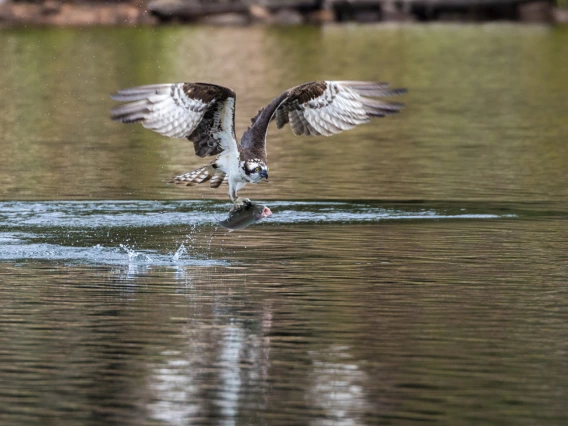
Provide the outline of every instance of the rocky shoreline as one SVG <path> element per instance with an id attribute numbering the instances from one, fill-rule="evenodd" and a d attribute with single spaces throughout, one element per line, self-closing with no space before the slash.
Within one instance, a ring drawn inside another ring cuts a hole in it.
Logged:
<path id="1" fill-rule="evenodd" d="M 422 22 L 426 21 L 483 22 L 501 20 L 520 22 L 555 23 L 568 23 L 568 8 L 556 7 L 554 2 L 543 0 L 381 0 L 260 0 L 252 1 L 226 0 L 155 0 L 147 2 L 143 0 L 107 2 L 91 1 L 69 1 L 47 0 L 26 1 L 0 0 L 0 26 L 37 25 L 53 26 L 156 25 L 164 23 L 195 23 L 211 25 L 234 25 L 267 24 L 281 25 L 320 24 L 339 22 Z"/>
<path id="2" fill-rule="evenodd" d="M 93 2 L 85 2 L 77 3 L 52 0 L 33 2 L 8 1 L 0 2 L 0 24 L 6 25 L 73 26 L 120 25 L 159 24 L 159 19 L 151 14 L 145 3 L 128 3 L 124 2 L 112 4 Z"/>

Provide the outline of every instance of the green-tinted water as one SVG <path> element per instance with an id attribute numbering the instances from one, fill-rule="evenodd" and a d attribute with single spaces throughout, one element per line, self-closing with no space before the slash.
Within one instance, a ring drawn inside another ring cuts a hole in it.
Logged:
<path id="1" fill-rule="evenodd" d="M 559 425 L 567 422 L 568 332 L 566 219 L 568 215 L 568 108 L 568 29 L 533 26 L 447 26 L 334 26 L 323 28 L 172 28 L 0 31 L 0 248 L 0 425 L 112 425 L 268 424 L 353 425 L 398 424 L 473 425 Z M 169 178 L 203 164 L 187 141 L 165 139 L 137 126 L 126 126 L 108 121 L 109 91 L 140 84 L 181 81 L 210 81 L 232 87 L 238 95 L 237 126 L 239 135 L 259 108 L 288 87 L 317 78 L 379 80 L 409 88 L 404 112 L 331 138 L 294 138 L 289 129 L 269 131 L 270 184 L 248 185 L 240 194 L 268 202 L 275 217 L 242 232 L 228 233 L 213 223 L 227 211 L 226 188 L 175 188 L 165 183 Z"/>

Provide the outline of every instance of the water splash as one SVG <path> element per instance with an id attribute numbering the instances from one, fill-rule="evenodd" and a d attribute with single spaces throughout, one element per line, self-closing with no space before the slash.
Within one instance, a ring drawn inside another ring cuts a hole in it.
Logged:
<path id="1" fill-rule="evenodd" d="M 188 252 L 183 242 L 172 257 L 172 260 L 175 262 L 179 261 L 182 256 L 188 253 Z"/>
<path id="2" fill-rule="evenodd" d="M 125 244 L 119 244 L 120 247 L 127 253 L 129 262 L 133 263 L 140 262 L 152 262 L 152 258 L 146 254 L 141 252 L 138 252 L 129 246 Z"/>
<path id="3" fill-rule="evenodd" d="M 32 233 L 8 233 L 0 232 L 0 261 L 39 261 L 62 262 L 72 264 L 93 264 L 133 266 L 159 266 L 172 267 L 172 254 L 163 254 L 157 251 L 145 252 L 123 243 L 116 246 L 106 247 L 101 244 L 97 244 L 93 246 L 81 246 L 75 243 L 68 245 L 54 242 L 38 242 L 37 238 L 48 239 L 45 235 L 40 235 Z M 203 255 L 191 258 L 185 255 L 184 250 L 180 247 L 177 252 L 176 267 L 191 266 L 208 266 L 227 265 L 227 261 L 208 258 Z"/>
<path id="4" fill-rule="evenodd" d="M 118 265 L 184 266 L 189 265 L 227 265 L 223 258 L 223 239 L 240 238 L 240 234 L 230 235 L 215 225 L 215 215 L 228 209 L 227 203 L 197 201 L 112 201 L 0 202 L 0 261 L 41 260 L 74 263 Z M 274 202 L 269 203 L 275 213 L 270 219 L 245 232 L 253 232 L 267 227 L 291 224 L 370 223 L 388 220 L 479 220 L 508 218 L 522 216 L 526 212 L 509 208 L 490 208 L 484 205 L 433 204 L 429 206 L 419 203 L 341 202 Z M 173 242 L 163 235 L 173 229 L 176 237 L 185 234 L 185 240 L 172 251 Z M 154 237 L 163 238 L 163 246 L 148 240 Z M 149 243 L 152 250 L 141 250 L 135 246 Z M 214 241 L 220 237 L 219 244 Z"/>

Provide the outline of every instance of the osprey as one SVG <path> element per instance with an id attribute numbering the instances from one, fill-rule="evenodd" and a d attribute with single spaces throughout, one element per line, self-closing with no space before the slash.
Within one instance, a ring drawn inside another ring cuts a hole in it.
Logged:
<path id="1" fill-rule="evenodd" d="M 182 83 L 147 85 L 121 90 L 110 96 L 115 101 L 128 102 L 111 110 L 111 119 L 126 123 L 140 122 L 144 127 L 173 138 L 186 138 L 194 144 L 195 154 L 200 157 L 217 156 L 210 164 L 176 177 L 171 182 L 191 186 L 209 181 L 212 188 L 217 188 L 224 182 L 228 182 L 231 201 L 236 202 L 239 190 L 249 183 L 256 183 L 268 178 L 266 143 L 267 128 L 274 119 L 278 129 L 289 123 L 294 135 L 317 135 L 330 136 L 370 121 L 371 117 L 381 117 L 399 112 L 404 105 L 399 103 L 381 101 L 374 98 L 404 94 L 407 89 L 390 89 L 387 83 L 360 81 L 315 81 L 288 89 L 259 111 L 238 143 L 235 135 L 234 124 L 236 95 L 232 89 L 208 83 Z"/>

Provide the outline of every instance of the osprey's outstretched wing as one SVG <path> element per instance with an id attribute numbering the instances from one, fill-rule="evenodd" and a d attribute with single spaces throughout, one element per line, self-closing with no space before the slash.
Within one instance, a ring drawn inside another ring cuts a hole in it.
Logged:
<path id="1" fill-rule="evenodd" d="M 381 83 L 361 81 L 316 81 L 297 86 L 288 90 L 275 99 L 265 108 L 259 111 L 256 117 L 252 119 L 252 124 L 243 137 L 242 145 L 250 149 L 264 142 L 269 121 L 275 120 L 279 129 L 289 122 L 294 135 L 319 135 L 330 136 L 351 129 L 360 124 L 367 123 L 371 117 L 381 117 L 399 112 L 405 104 L 381 101 L 374 98 L 400 95 L 406 93 L 406 89 L 390 89 L 387 83 Z"/>
<path id="2" fill-rule="evenodd" d="M 126 123 L 140 122 L 144 127 L 155 131 L 165 136 L 177 138 L 186 138 L 194 143 L 195 154 L 201 157 L 218 154 L 223 151 L 237 149 L 234 133 L 234 114 L 236 95 L 231 89 L 213 84 L 201 83 L 173 83 L 142 86 L 121 90 L 110 96 L 114 101 L 129 102 L 111 110 L 111 119 Z"/>
<path id="3" fill-rule="evenodd" d="M 276 110 L 272 118 L 276 120 L 278 130 L 289 122 L 294 135 L 319 135 L 330 136 L 352 128 L 360 124 L 367 123 L 371 117 L 381 117 L 399 112 L 405 104 L 381 101 L 372 98 L 398 95 L 405 93 L 406 89 L 389 89 L 387 83 L 362 82 L 358 81 L 318 81 L 301 85 L 289 90 L 289 96 Z"/>

